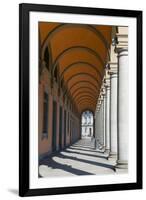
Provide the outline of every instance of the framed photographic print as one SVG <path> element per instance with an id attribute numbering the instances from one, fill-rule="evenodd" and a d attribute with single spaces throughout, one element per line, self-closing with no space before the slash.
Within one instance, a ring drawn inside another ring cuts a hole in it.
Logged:
<path id="1" fill-rule="evenodd" d="M 19 115 L 20 119 L 19 123 L 20 131 L 19 143 L 20 147 L 19 166 L 19 196 L 44 195 L 106 191 L 137 189 L 142 189 L 142 11 L 124 10 L 78 7 L 31 4 L 20 4 L 19 11 L 20 23 L 19 27 L 20 33 L 20 87 L 20 98 Z"/>

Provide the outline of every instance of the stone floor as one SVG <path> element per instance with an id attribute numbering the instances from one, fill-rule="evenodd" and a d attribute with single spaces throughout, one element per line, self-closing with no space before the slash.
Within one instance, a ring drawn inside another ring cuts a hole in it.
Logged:
<path id="1" fill-rule="evenodd" d="M 90 137 L 87 137 L 80 140 L 76 143 L 66 148 L 66 149 L 56 153 L 40 162 L 39 169 L 39 173 L 40 177 L 45 177 L 60 176 L 64 177 L 65 176 L 88 175 L 112 174 L 116 174 L 113 160 L 108 160 L 106 154 L 102 152 L 98 152 L 98 151 L 94 149 L 94 143 Z"/>

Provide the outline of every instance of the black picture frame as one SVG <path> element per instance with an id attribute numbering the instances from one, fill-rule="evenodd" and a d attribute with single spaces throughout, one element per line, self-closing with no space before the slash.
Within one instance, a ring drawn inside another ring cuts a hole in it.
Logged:
<path id="1" fill-rule="evenodd" d="M 125 190 L 142 189 L 142 11 L 113 9 L 94 8 L 80 7 L 63 6 L 53 5 L 29 4 L 20 4 L 19 7 L 19 196 L 52 195 L 59 194 L 82 193 L 108 191 Z M 132 17 L 136 18 L 137 25 L 136 30 L 137 28 L 137 97 L 136 95 L 137 103 L 137 173 L 136 171 L 137 181 L 134 183 L 129 183 L 98 185 L 67 187 L 60 188 L 56 188 L 30 189 L 29 184 L 29 153 L 30 149 L 29 145 L 29 106 L 29 87 L 30 83 L 29 76 L 29 12 L 32 11 L 61 13 L 87 14 L 88 15 L 98 15 L 111 16 Z"/>

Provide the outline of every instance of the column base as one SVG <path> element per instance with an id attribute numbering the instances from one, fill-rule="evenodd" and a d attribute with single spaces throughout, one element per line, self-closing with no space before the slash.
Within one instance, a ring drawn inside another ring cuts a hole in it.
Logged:
<path id="1" fill-rule="evenodd" d="M 103 148 L 103 144 L 99 143 L 98 144 L 98 149 L 102 149 Z"/>
<path id="2" fill-rule="evenodd" d="M 109 149 L 105 149 L 104 155 L 105 153 L 107 155 L 107 159 L 108 159 L 110 152 L 110 150 Z"/>
<path id="3" fill-rule="evenodd" d="M 125 161 L 121 160 L 118 160 L 116 165 L 115 168 L 120 169 L 128 169 L 128 163 L 125 159 Z"/>
<path id="4" fill-rule="evenodd" d="M 112 152 L 110 152 L 109 155 L 108 159 L 110 162 L 111 163 L 115 166 L 116 166 L 117 162 L 117 154 Z"/>
<path id="5" fill-rule="evenodd" d="M 109 155 L 108 159 L 113 159 L 117 160 L 117 153 L 113 152 L 110 152 Z"/>
<path id="6" fill-rule="evenodd" d="M 104 145 L 102 149 L 103 151 L 104 154 L 106 150 L 106 147 Z"/>
<path id="7" fill-rule="evenodd" d="M 104 146 L 101 144 L 99 143 L 97 144 L 95 149 L 99 152 L 100 152 L 104 153 L 105 151 Z"/>
<path id="8" fill-rule="evenodd" d="M 99 149 L 99 143 L 98 139 L 94 138 L 94 148 L 95 150 Z"/>

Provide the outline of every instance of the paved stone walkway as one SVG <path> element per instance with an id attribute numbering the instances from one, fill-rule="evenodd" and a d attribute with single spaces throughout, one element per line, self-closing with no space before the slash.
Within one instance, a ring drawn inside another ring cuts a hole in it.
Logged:
<path id="1" fill-rule="evenodd" d="M 65 176 L 87 175 L 92 175 L 99 174 L 97 175 L 104 174 L 112 174 L 116 173 L 114 170 L 114 163 L 106 159 L 107 155 L 101 152 L 97 152 L 94 148 L 94 144 L 89 137 L 88 138 L 84 138 L 80 140 L 76 143 L 61 151 L 56 153 L 40 162 L 39 171 L 41 177 L 45 177 L 60 176 L 64 177 Z"/>

